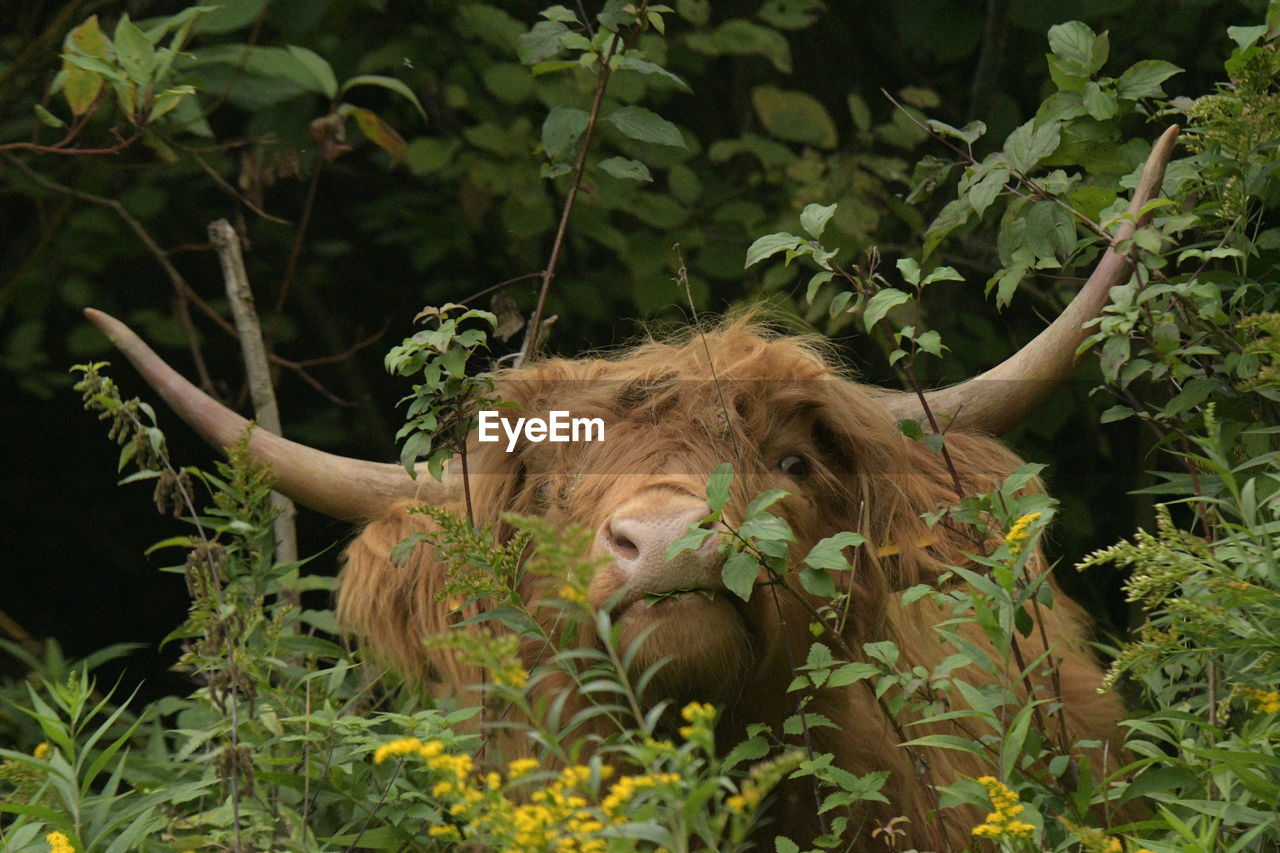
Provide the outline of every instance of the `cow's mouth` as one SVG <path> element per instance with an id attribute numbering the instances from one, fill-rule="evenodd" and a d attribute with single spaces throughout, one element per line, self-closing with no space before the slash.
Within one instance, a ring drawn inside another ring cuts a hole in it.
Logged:
<path id="1" fill-rule="evenodd" d="M 686 587 L 657 591 L 629 588 L 625 589 L 608 608 L 610 614 L 615 620 L 629 614 L 640 615 L 648 612 L 661 610 L 669 606 L 685 604 L 694 605 L 724 602 L 733 596 L 726 596 L 726 590 L 703 586 Z"/>
<path id="2" fill-rule="evenodd" d="M 714 601 L 721 591 L 705 587 L 690 587 L 659 592 L 645 592 L 640 600 L 650 607 L 656 606 L 682 598 L 686 596 L 698 595 L 709 601 Z"/>

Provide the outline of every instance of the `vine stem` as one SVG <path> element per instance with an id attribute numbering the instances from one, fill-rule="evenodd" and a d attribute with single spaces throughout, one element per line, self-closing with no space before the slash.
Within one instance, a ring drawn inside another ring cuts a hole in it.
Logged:
<path id="1" fill-rule="evenodd" d="M 627 49 L 628 43 L 621 30 L 613 34 L 602 64 L 582 142 L 553 243 L 547 265 L 542 274 L 542 282 L 535 308 L 531 316 L 521 349 L 514 362 L 514 367 L 519 367 L 536 353 L 542 326 L 547 296 L 554 280 L 566 237 L 568 226 L 585 170 L 588 155 L 612 69 L 611 65 L 613 57 Z M 638 20 L 642 19 L 649 0 L 644 0 L 636 14 Z"/>

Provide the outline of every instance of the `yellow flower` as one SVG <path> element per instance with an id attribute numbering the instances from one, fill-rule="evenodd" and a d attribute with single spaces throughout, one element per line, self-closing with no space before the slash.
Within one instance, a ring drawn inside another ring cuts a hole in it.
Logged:
<path id="1" fill-rule="evenodd" d="M 1035 827 L 1028 823 L 1014 819 L 1026 809 L 1014 791 L 994 777 L 984 776 L 977 780 L 986 790 L 995 811 L 988 814 L 985 821 L 972 829 L 971 834 L 976 837 L 995 839 L 1019 839 L 1028 838 L 1035 832 Z"/>
<path id="2" fill-rule="evenodd" d="M 1280 691 L 1268 691 L 1252 688 L 1243 688 L 1242 692 L 1252 701 L 1256 709 L 1265 713 L 1280 713 Z"/>
<path id="3" fill-rule="evenodd" d="M 574 586 L 566 583 L 559 591 L 559 597 L 564 600 L 571 603 L 582 605 L 586 604 L 588 599 L 584 592 Z"/>
<path id="4" fill-rule="evenodd" d="M 48 758 L 52 752 L 52 748 L 48 742 L 42 742 L 36 746 L 33 752 L 33 756 L 37 759 L 44 760 Z"/>
<path id="5" fill-rule="evenodd" d="M 539 764 L 536 759 L 528 758 L 512 760 L 508 765 L 508 780 L 514 781 L 532 772 L 538 768 Z"/>
<path id="6" fill-rule="evenodd" d="M 457 828 L 451 825 L 436 825 L 428 828 L 427 832 L 430 837 L 443 839 L 461 841 L 461 836 Z"/>
<path id="7" fill-rule="evenodd" d="M 59 831 L 52 831 L 45 836 L 45 840 L 50 846 L 50 853 L 75 853 L 75 849 L 67 835 Z"/>
<path id="8" fill-rule="evenodd" d="M 1040 512 L 1034 512 L 1022 516 L 1016 520 L 1005 537 L 1005 542 L 1010 546 L 1011 554 L 1019 554 L 1030 535 L 1029 527 L 1042 516 Z"/>
<path id="9" fill-rule="evenodd" d="M 417 737 L 407 737 L 393 741 L 378 747 L 374 754 L 374 763 L 379 764 L 384 762 L 388 757 L 408 754 L 420 751 L 424 747 Z"/>
<path id="10" fill-rule="evenodd" d="M 510 663 L 493 671 L 494 680 L 499 684 L 519 689 L 524 687 L 527 682 L 528 674 L 526 670 L 517 663 Z"/>

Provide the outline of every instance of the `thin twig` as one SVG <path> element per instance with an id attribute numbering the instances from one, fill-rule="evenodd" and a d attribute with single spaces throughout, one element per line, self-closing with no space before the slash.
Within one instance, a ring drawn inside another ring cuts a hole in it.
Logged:
<path id="1" fill-rule="evenodd" d="M 193 361 L 202 389 L 216 398 L 215 389 L 200 349 L 188 308 L 188 303 L 195 306 L 201 313 L 231 337 L 239 337 L 235 327 L 203 299 L 189 284 L 169 259 L 171 252 L 162 249 L 146 229 L 118 201 L 69 187 L 52 180 L 31 169 L 18 158 L 6 153 L 0 155 L 42 187 L 110 209 L 125 222 L 161 266 L 175 290 L 175 313 L 187 332 Z M 304 367 L 342 360 L 375 342 L 382 336 L 382 331 L 378 335 L 360 341 L 340 354 L 296 361 L 271 353 L 269 357 L 272 362 L 295 373 L 304 381 L 333 403 L 346 407 L 356 405 L 334 394 L 306 371 Z"/>
<path id="2" fill-rule="evenodd" d="M 226 220 L 220 219 L 210 224 L 208 229 L 211 242 L 217 251 L 222 268 L 226 289 L 239 335 L 250 393 L 259 426 L 277 435 L 282 435 L 282 427 L 266 349 L 237 233 Z M 271 504 L 277 513 L 273 526 L 276 542 L 276 560 L 283 563 L 295 563 L 298 558 L 294 502 L 274 489 L 271 494 Z M 291 593 L 297 605 L 297 591 Z"/>
<path id="3" fill-rule="evenodd" d="M 591 143 L 597 123 L 607 85 L 611 75 L 611 60 L 621 47 L 624 52 L 626 46 L 622 30 L 614 33 L 601 65 L 601 69 L 574 171 L 564 204 L 534 311 L 531 317 L 521 349 L 514 362 L 514 367 L 519 367 L 536 353 L 545 311 L 546 298 L 553 282 L 565 240 L 568 226 L 585 170 Z M 643 0 L 636 17 L 642 16 L 649 0 Z"/>
<path id="4" fill-rule="evenodd" d="M 32 180 L 43 187 L 110 209 L 129 227 L 161 266 L 175 290 L 175 312 L 187 331 L 188 342 L 192 357 L 202 389 L 216 397 L 214 386 L 206 365 L 185 301 L 196 294 L 146 229 L 119 201 L 83 191 L 55 182 L 33 170 L 18 158 L 5 152 L 5 159 Z"/>
<path id="5" fill-rule="evenodd" d="M 273 309 L 269 335 L 274 339 L 277 325 L 287 296 L 294 278 L 304 239 L 310 223 L 320 176 L 325 162 L 323 158 L 317 157 L 308 187 L 297 229 L 295 233 L 282 282 Z"/>

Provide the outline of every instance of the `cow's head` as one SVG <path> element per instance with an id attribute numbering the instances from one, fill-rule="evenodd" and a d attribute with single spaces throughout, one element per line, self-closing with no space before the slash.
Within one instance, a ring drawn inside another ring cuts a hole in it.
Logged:
<path id="1" fill-rule="evenodd" d="M 477 519 L 501 526 L 501 513 L 512 511 L 589 529 L 597 569 L 588 588 L 589 604 L 611 611 L 625 646 L 645 638 L 633 651 L 637 670 L 666 659 L 655 684 L 663 697 L 728 702 L 757 681 L 776 684 L 787 665 L 786 648 L 806 648 L 805 635 L 819 601 L 801 602 L 766 584 L 745 601 L 726 590 L 721 578 L 727 532 L 738 527 L 750 499 L 775 488 L 790 493 L 770 510 L 787 521 L 796 538 L 790 547 L 797 560 L 820 539 L 843 530 L 858 530 L 872 541 L 854 554 L 850 630 L 865 636 L 875 630 L 887 593 L 935 571 L 970 544 L 925 527 L 921 513 L 956 500 L 955 488 L 940 456 L 900 434 L 881 394 L 841 376 L 812 341 L 772 335 L 746 320 L 672 341 L 647 343 L 608 359 L 553 360 L 498 375 L 498 395 L 517 404 L 501 417 L 547 419 L 556 410 L 603 423 L 604 441 L 518 442 L 472 443 L 468 454 Z M 986 489 L 1018 463 L 995 440 L 956 431 L 950 441 L 968 492 Z M 722 520 L 708 524 L 717 531 L 698 548 L 666 561 L 667 548 L 711 512 L 705 495 L 709 473 L 723 461 L 735 466 L 734 486 Z M 362 583 L 363 558 L 350 561 L 346 584 Z"/>

